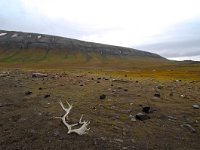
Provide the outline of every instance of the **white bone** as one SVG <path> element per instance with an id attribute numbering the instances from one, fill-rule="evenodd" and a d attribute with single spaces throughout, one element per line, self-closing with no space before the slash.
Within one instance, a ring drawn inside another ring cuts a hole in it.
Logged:
<path id="1" fill-rule="evenodd" d="M 57 118 L 61 119 L 63 123 L 68 129 L 68 134 L 73 133 L 75 133 L 80 135 L 87 134 L 87 130 L 88 131 L 91 129 L 86 127 L 91 123 L 88 121 L 82 121 L 82 119 L 83 115 L 81 115 L 79 122 L 80 123 L 71 124 L 71 125 L 68 123 L 67 123 L 66 119 L 69 120 L 68 117 L 68 115 L 71 109 L 72 109 L 72 105 L 70 105 L 67 101 L 68 107 L 69 108 L 65 108 L 62 102 L 60 101 L 59 103 L 64 111 L 65 111 L 65 114 L 61 117 L 54 117 Z M 72 127 L 74 127 L 78 125 L 78 124 L 82 124 L 80 128 L 72 129 Z"/>

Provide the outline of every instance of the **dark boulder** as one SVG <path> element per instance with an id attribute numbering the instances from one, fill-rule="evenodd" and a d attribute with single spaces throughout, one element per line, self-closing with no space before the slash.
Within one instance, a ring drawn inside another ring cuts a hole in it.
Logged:
<path id="1" fill-rule="evenodd" d="M 136 114 L 135 118 L 141 121 L 143 121 L 151 118 L 147 115 L 142 113 L 137 113 L 139 114 Z"/>
<path id="2" fill-rule="evenodd" d="M 106 97 L 105 93 L 104 95 L 103 93 L 101 96 L 100 94 L 100 99 L 105 99 Z"/>
<path id="3" fill-rule="evenodd" d="M 144 107 L 143 107 L 142 111 L 146 113 L 150 113 L 150 107 L 148 106 Z"/>

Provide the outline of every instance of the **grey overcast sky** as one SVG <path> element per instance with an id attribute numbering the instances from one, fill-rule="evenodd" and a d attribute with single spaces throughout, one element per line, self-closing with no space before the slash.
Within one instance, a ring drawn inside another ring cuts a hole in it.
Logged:
<path id="1" fill-rule="evenodd" d="M 170 58 L 178 60 L 187 59 L 200 60 L 200 0 L 0 0 L 0 30 L 9 30 L 40 33 L 56 35 L 88 41 L 115 45 L 135 48 L 159 54 L 167 58 Z"/>

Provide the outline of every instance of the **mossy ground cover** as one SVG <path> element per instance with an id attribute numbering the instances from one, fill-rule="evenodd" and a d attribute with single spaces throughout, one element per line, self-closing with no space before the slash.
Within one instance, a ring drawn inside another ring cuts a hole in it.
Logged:
<path id="1" fill-rule="evenodd" d="M 193 109 L 191 105 L 196 104 L 200 105 L 200 64 L 187 62 L 173 62 L 168 60 L 136 57 L 130 58 L 108 56 L 104 57 L 96 54 L 87 55 L 78 53 L 51 51 L 42 50 L 17 51 L 4 51 L 0 50 L 0 111 L 1 115 L 0 120 L 0 149 L 140 149 L 187 149 L 199 149 L 200 145 L 199 141 L 200 137 L 200 114 L 199 109 Z M 82 114 L 84 115 L 83 119 L 91 121 L 90 127 L 91 129 L 87 135 L 79 136 L 75 134 L 67 135 L 67 128 L 54 116 L 60 116 L 64 113 L 58 103 L 61 99 L 64 104 L 66 100 L 74 106 L 69 117 L 71 122 L 77 122 Z M 131 117 L 142 111 L 143 106 L 150 106 L 153 113 L 147 114 L 151 118 L 145 121 L 131 120 Z M 38 72 L 47 73 L 49 77 L 41 78 L 32 78 L 32 72 Z M 189 128 L 183 127 L 184 123 L 192 126 L 196 132 L 192 133 Z M 160 92 L 160 98 L 155 98 L 154 93 Z M 106 99 L 99 99 L 102 94 L 106 95 Z M 24 94 L 28 91 L 32 91 L 30 95 Z M 44 98 L 47 93 L 50 97 Z"/>
<path id="2" fill-rule="evenodd" d="M 192 104 L 199 104 L 200 96 L 199 92 L 200 88 L 200 72 L 199 65 L 194 64 L 164 63 L 159 65 L 155 64 L 146 66 L 135 64 L 121 68 L 124 65 L 115 67 L 115 63 L 109 65 L 105 67 L 98 65 L 80 65 L 80 63 L 72 63 L 72 66 L 56 63 L 47 63 L 35 64 L 31 63 L 24 64 L 19 62 L 17 63 L 1 63 L 1 73 L 6 71 L 10 74 L 5 77 L 0 77 L 0 84 L 1 88 L 0 93 L 0 111 L 1 115 L 0 122 L 1 129 L 0 145 L 1 149 L 124 149 L 199 149 L 200 145 L 199 141 L 200 137 L 200 117 L 199 109 L 192 109 Z M 74 105 L 70 117 L 70 122 L 77 122 L 83 113 L 83 119 L 91 121 L 90 127 L 91 129 L 87 135 L 79 136 L 74 134 L 68 135 L 66 127 L 62 124 L 60 120 L 53 118 L 64 114 L 59 104 L 59 100 L 66 101 Z M 152 118 L 145 121 L 131 121 L 130 116 L 134 116 L 141 111 L 143 106 L 150 106 L 153 112 L 148 115 Z M 32 78 L 32 72 L 40 72 L 47 73 L 49 77 L 43 78 Z M 188 129 L 181 126 L 184 124 L 190 124 L 197 132 L 193 133 Z M 160 92 L 161 98 L 155 98 L 154 96 L 155 92 Z M 106 99 L 99 99 L 102 94 L 106 95 Z M 26 95 L 25 91 L 31 91 L 32 95 Z M 47 94 L 51 96 L 47 98 L 43 98 Z"/>

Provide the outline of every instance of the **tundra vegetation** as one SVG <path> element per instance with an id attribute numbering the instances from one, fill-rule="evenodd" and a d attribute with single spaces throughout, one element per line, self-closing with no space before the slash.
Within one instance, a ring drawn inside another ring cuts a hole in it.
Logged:
<path id="1" fill-rule="evenodd" d="M 0 34 L 0 130 L 1 134 L 0 139 L 0 149 L 91 149 L 163 149 L 198 150 L 200 147 L 200 111 L 199 107 L 200 103 L 200 63 L 191 61 L 176 62 L 167 60 L 159 56 L 143 52 L 136 56 L 116 55 L 106 54 L 102 55 L 101 51 L 91 52 L 86 51 L 81 45 L 81 43 L 76 43 L 74 51 L 62 48 L 55 49 L 55 44 L 61 40 L 57 37 L 49 41 L 52 43 L 50 47 L 34 46 L 30 38 L 34 38 L 38 41 L 43 40 L 49 40 L 43 35 L 39 34 L 35 34 L 22 39 L 27 45 L 20 47 L 19 43 L 10 41 L 3 36 L 10 37 L 16 33 L 12 32 L 4 35 L 5 31 Z M 10 39 L 20 37 L 21 32 Z M 6 40 L 9 47 L 5 46 Z"/>

